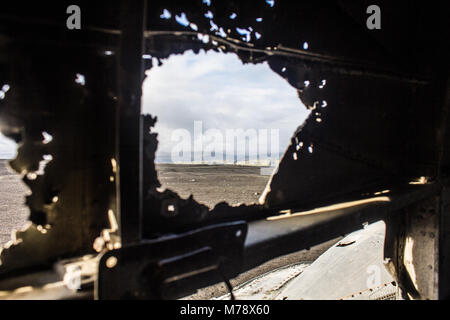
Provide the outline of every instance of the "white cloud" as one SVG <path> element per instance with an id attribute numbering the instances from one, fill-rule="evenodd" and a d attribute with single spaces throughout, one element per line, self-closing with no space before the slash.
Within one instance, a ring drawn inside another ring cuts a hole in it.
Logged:
<path id="1" fill-rule="evenodd" d="M 194 121 L 203 120 L 203 131 L 213 128 L 218 129 L 225 133 L 225 129 L 279 129 L 280 135 L 280 152 L 285 150 L 295 129 L 305 120 L 309 112 L 300 101 L 294 88 L 290 86 L 288 82 L 272 71 L 266 63 L 256 64 L 243 64 L 236 55 L 202 51 L 196 55 L 191 50 L 182 55 L 174 55 L 163 61 L 163 65 L 154 67 L 149 71 L 143 85 L 143 95 L 142 104 L 143 112 L 158 116 L 158 120 L 155 129 L 159 134 L 159 142 L 158 155 L 170 152 L 175 144 L 171 139 L 172 130 L 183 128 L 193 133 Z"/>

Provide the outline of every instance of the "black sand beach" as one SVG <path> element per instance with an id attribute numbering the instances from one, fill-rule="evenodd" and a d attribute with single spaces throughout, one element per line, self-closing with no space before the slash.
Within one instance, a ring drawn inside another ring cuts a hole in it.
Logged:
<path id="1" fill-rule="evenodd" d="M 195 199 L 211 208 L 220 201 L 226 201 L 234 205 L 240 203 L 249 204 L 257 202 L 268 181 L 270 176 L 260 174 L 260 167 L 256 166 L 226 165 L 199 165 L 167 164 L 157 164 L 158 176 L 163 187 L 176 191 L 181 197 L 186 198 L 193 194 Z"/>
<path id="2" fill-rule="evenodd" d="M 212 207 L 220 201 L 227 201 L 232 204 L 243 203 L 249 204 L 257 201 L 270 176 L 260 174 L 260 167 L 227 165 L 190 165 L 168 164 L 157 164 L 159 178 L 163 187 L 172 189 L 185 198 L 192 193 L 198 201 Z M 10 239 L 11 230 L 20 228 L 26 223 L 28 216 L 28 209 L 23 205 L 27 187 L 22 183 L 19 175 L 13 173 L 8 169 L 6 160 L 0 160 L 0 243 L 3 244 Z M 310 262 L 314 260 L 338 240 L 333 240 L 307 250 L 301 251 L 272 260 L 254 269 L 244 273 L 232 281 L 233 286 L 238 285 L 273 269 L 301 262 Z M 201 290 L 195 295 L 187 299 L 207 299 L 220 296 L 228 292 L 225 284 L 218 285 Z"/>
<path id="3" fill-rule="evenodd" d="M 190 165 L 168 164 L 157 164 L 159 179 L 164 187 L 176 191 L 181 197 L 186 198 L 193 194 L 196 200 L 212 208 L 216 204 L 221 201 L 227 201 L 231 204 L 245 203 L 249 204 L 257 201 L 270 176 L 260 175 L 260 167 L 225 165 Z M 10 239 L 11 230 L 19 228 L 25 223 L 28 217 L 28 209 L 23 205 L 27 188 L 21 181 L 20 176 L 12 172 L 7 166 L 7 160 L 0 160 L 0 243 L 4 243 Z"/>

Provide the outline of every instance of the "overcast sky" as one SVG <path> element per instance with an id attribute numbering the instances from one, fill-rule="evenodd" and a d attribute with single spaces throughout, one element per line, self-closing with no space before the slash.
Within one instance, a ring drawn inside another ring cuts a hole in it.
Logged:
<path id="1" fill-rule="evenodd" d="M 214 128 L 225 134 L 225 129 L 279 129 L 279 151 L 283 152 L 289 143 L 292 134 L 307 116 L 308 112 L 299 99 L 295 90 L 282 78 L 271 70 L 266 63 L 244 65 L 236 55 L 211 52 L 206 53 L 202 50 L 198 55 L 190 51 L 182 55 L 174 55 L 163 61 L 163 65 L 154 67 L 149 71 L 143 85 L 143 93 L 142 104 L 143 112 L 158 116 L 158 122 L 155 129 L 159 134 L 159 146 L 157 155 L 160 159 L 172 150 L 178 142 L 172 140 L 173 131 L 177 129 L 186 129 L 193 137 L 194 121 L 202 121 L 203 131 Z M 12 158 L 15 154 L 16 144 L 0 134 L 0 158 Z"/>
<path id="2" fill-rule="evenodd" d="M 203 50 L 197 55 L 190 51 L 182 55 L 173 55 L 163 62 L 162 66 L 156 66 L 147 72 L 147 77 L 143 85 L 143 112 L 158 116 L 158 121 L 155 129 L 159 134 L 159 147 L 157 156 L 161 157 L 164 153 L 169 153 L 177 142 L 172 140 L 173 131 L 180 128 L 187 129 L 193 137 L 194 121 L 202 121 L 203 131 L 213 128 L 221 131 L 225 137 L 225 129 L 279 129 L 279 151 L 283 152 L 287 146 L 294 131 L 302 123 L 309 113 L 298 98 L 296 90 L 277 74 L 273 72 L 265 62 L 260 64 L 243 64 L 235 54 L 225 54 L 210 51 L 206 54 Z"/>

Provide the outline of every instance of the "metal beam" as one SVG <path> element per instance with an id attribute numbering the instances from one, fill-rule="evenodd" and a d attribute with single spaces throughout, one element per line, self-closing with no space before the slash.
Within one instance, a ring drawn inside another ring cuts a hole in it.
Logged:
<path id="1" fill-rule="evenodd" d="M 250 222 L 248 226 L 248 232 L 245 244 L 244 255 L 244 265 L 243 270 L 248 270 L 274 258 L 311 247 L 342 235 L 361 229 L 364 223 L 372 223 L 384 219 L 390 214 L 396 214 L 400 209 L 436 194 L 440 191 L 440 186 L 436 184 L 410 186 L 402 190 L 398 190 L 382 196 L 364 199 L 360 201 L 352 201 L 318 209 L 281 216 Z"/>
<path id="2" fill-rule="evenodd" d="M 142 190 L 142 151 L 141 108 L 141 101 L 143 73 L 143 65 L 142 54 L 144 46 L 144 39 L 143 34 L 146 23 L 146 0 L 121 2 L 121 36 L 119 58 L 119 107 L 117 113 L 117 137 L 119 188 L 120 195 L 117 206 L 119 210 L 121 239 L 124 244 L 139 241 L 141 236 Z"/>

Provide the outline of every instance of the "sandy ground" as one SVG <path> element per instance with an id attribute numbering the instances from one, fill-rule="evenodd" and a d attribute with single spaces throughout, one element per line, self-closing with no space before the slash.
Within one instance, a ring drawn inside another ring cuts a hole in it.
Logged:
<path id="1" fill-rule="evenodd" d="M 25 198 L 25 194 L 28 189 L 22 182 L 20 176 L 12 172 L 7 166 L 7 160 L 0 160 L 0 244 L 7 242 L 10 238 L 12 229 L 20 229 L 25 223 L 29 215 L 28 209 L 24 206 Z"/>
<path id="2" fill-rule="evenodd" d="M 308 250 L 304 250 L 283 256 L 269 261 L 255 268 L 241 274 L 230 281 L 233 287 L 236 288 L 249 281 L 257 278 L 271 271 L 295 264 L 301 264 L 305 267 L 314 261 L 323 253 L 342 238 L 337 238 L 313 247 Z M 186 300 L 200 300 L 217 298 L 227 294 L 228 290 L 224 282 L 216 285 L 201 289 L 197 293 L 183 299 Z"/>
<path id="3" fill-rule="evenodd" d="M 181 197 L 186 198 L 192 194 L 196 200 L 212 208 L 217 202 L 224 201 L 234 205 L 241 203 L 249 204 L 257 202 L 269 179 L 270 175 L 261 175 L 261 167 L 253 166 L 223 165 L 191 165 L 169 164 L 157 164 L 158 176 L 163 187 L 176 191 Z M 308 265 L 340 239 L 335 239 L 314 247 L 274 259 L 258 267 L 244 273 L 231 281 L 232 287 L 237 287 L 275 269 L 282 269 L 293 264 L 299 264 Z M 217 298 L 228 293 L 225 283 L 221 283 L 198 291 L 198 293 L 185 298 L 189 300 Z"/>
<path id="4" fill-rule="evenodd" d="M 241 203 L 249 204 L 257 202 L 268 181 L 270 176 L 260 174 L 260 167 L 252 166 L 224 165 L 192 165 L 170 164 L 157 164 L 158 176 L 163 187 L 176 191 L 181 197 L 186 198 L 192 194 L 197 201 L 207 205 L 211 208 L 220 201 L 226 201 L 231 204 L 235 205 Z"/>
<path id="5" fill-rule="evenodd" d="M 260 175 L 260 167 L 238 166 L 222 166 L 159 164 L 157 167 L 160 181 L 164 187 L 172 189 L 186 199 L 192 193 L 196 200 L 207 205 L 212 208 L 217 203 L 225 200 L 232 204 L 244 203 L 249 204 L 257 201 L 270 176 Z M 21 228 L 28 219 L 28 210 L 24 205 L 27 188 L 22 182 L 20 176 L 14 173 L 8 168 L 7 160 L 0 160 L 0 243 L 4 243 L 10 239 L 11 230 Z"/>
<path id="6" fill-rule="evenodd" d="M 191 165 L 157 164 L 157 168 L 160 180 L 163 186 L 177 192 L 183 197 L 187 197 L 191 194 L 200 202 L 212 207 L 217 203 L 225 200 L 232 204 L 243 203 L 252 203 L 257 201 L 270 176 L 260 174 L 260 168 L 247 166 L 221 166 Z M 10 171 L 7 167 L 7 161 L 0 159 L 0 243 L 4 243 L 10 239 L 11 229 L 18 229 L 26 223 L 28 216 L 28 209 L 23 205 L 27 188 L 21 181 L 20 177 Z M 256 268 L 242 274 L 231 281 L 233 286 L 237 286 L 262 275 L 272 270 L 299 263 L 309 263 L 313 261 L 339 240 L 335 239 L 315 247 L 271 260 Z M 228 292 L 224 284 L 220 284 L 200 290 L 196 295 L 188 297 L 188 299 L 208 299 L 221 296 Z"/>

